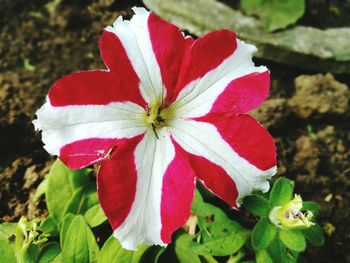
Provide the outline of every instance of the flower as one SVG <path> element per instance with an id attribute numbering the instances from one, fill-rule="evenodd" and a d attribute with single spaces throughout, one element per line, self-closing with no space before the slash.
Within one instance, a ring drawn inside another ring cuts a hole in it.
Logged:
<path id="1" fill-rule="evenodd" d="M 226 30 L 211 32 L 196 40 L 180 32 L 178 28 L 142 8 L 134 8 L 135 16 L 129 21 L 125 21 L 120 17 L 110 26 L 105 29 L 100 39 L 101 56 L 108 69 L 77 72 L 59 79 L 50 90 L 46 102 L 38 112 L 34 124 L 37 129 L 42 131 L 42 139 L 48 152 L 59 157 L 70 169 L 78 169 L 99 162 L 101 166 L 97 176 L 99 201 L 114 230 L 114 234 L 124 248 L 134 249 L 141 243 L 164 245 L 170 243 L 172 233 L 186 222 L 189 216 L 196 180 L 202 182 L 207 188 L 236 209 L 243 197 L 255 190 L 268 191 L 269 185 L 267 180 L 276 172 L 276 158 L 274 140 L 257 121 L 245 113 L 261 104 L 268 94 L 270 81 L 269 72 L 265 67 L 255 67 L 251 59 L 256 48 L 237 39 L 233 32 Z"/>
<path id="2" fill-rule="evenodd" d="M 282 206 L 277 206 L 272 209 L 269 215 L 270 221 L 280 228 L 285 229 L 304 228 L 308 228 L 316 224 L 310 221 L 314 215 L 311 211 L 301 212 L 302 206 L 302 199 L 300 195 L 295 195 L 294 199 Z"/>

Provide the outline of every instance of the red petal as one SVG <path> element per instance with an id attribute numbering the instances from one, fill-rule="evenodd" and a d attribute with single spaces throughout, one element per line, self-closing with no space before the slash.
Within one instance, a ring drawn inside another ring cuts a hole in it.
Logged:
<path id="1" fill-rule="evenodd" d="M 138 136 L 138 137 L 123 140 L 118 147 L 112 154 L 110 158 L 104 161 L 101 166 L 97 176 L 98 194 L 101 206 L 113 229 L 116 229 L 126 218 L 131 208 L 136 192 L 136 182 L 137 178 L 136 173 L 136 168 L 134 158 L 134 152 L 137 145 L 141 140 L 143 136 Z"/>
<path id="2" fill-rule="evenodd" d="M 187 160 L 187 153 L 173 140 L 172 140 L 174 144 L 176 153 L 174 158 L 167 168 L 163 178 L 163 182 L 161 202 L 161 220 L 162 224 L 161 233 L 161 239 L 166 243 L 171 243 L 171 236 L 173 232 L 186 223 L 190 215 L 191 205 L 193 200 L 195 185 L 195 177 L 194 172 Z"/>
<path id="3" fill-rule="evenodd" d="M 209 114 L 211 113 L 226 112 L 241 113 L 245 113 L 255 108 L 261 104 L 265 99 L 268 96 L 270 84 L 270 79 L 269 70 L 261 73 L 257 72 L 246 75 L 237 79 L 232 80 L 229 84 L 216 100 Z"/>
<path id="4" fill-rule="evenodd" d="M 211 32 L 200 38 L 195 41 L 192 46 L 188 48 L 185 54 L 178 81 L 176 89 L 176 96 L 184 86 L 194 80 L 198 78 L 202 77 L 208 72 L 218 66 L 235 51 L 237 47 L 236 36 L 234 32 L 227 30 L 221 30 L 217 31 Z"/>
<path id="5" fill-rule="evenodd" d="M 134 78 L 126 79 L 123 71 L 116 74 L 107 71 L 98 70 L 94 71 L 77 72 L 66 76 L 58 80 L 51 88 L 48 95 L 53 106 L 82 105 L 104 105 L 113 102 L 117 102 L 132 101 L 142 106 L 146 105 L 142 97 L 138 87 L 138 81 Z"/>
<path id="6" fill-rule="evenodd" d="M 163 82 L 167 90 L 167 95 L 169 99 L 171 97 L 175 87 L 177 81 L 181 63 L 185 51 L 188 46 L 192 44 L 193 40 L 192 38 L 186 39 L 176 26 L 161 19 L 157 16 L 151 13 L 148 19 L 148 28 L 152 45 L 153 51 L 155 55 L 160 68 Z"/>
<path id="7" fill-rule="evenodd" d="M 86 139 L 74 142 L 66 145 L 61 148 L 59 157 L 62 162 L 66 164 L 69 168 L 74 169 L 80 169 L 88 166 L 99 161 L 103 160 L 110 149 L 111 149 L 118 144 L 119 139 L 110 139 L 92 138 L 90 139 Z"/>
<path id="8" fill-rule="evenodd" d="M 276 150 L 274 141 L 270 134 L 252 117 L 244 114 L 240 115 L 227 114 L 222 116 L 214 115 L 209 115 L 205 117 L 198 118 L 197 120 L 211 123 L 215 126 L 222 137 L 232 148 L 237 154 L 245 159 L 254 166 L 262 170 L 268 170 L 276 165 Z"/>

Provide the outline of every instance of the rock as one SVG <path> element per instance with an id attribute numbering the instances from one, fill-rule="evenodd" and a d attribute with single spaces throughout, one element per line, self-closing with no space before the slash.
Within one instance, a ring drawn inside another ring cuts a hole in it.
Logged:
<path id="1" fill-rule="evenodd" d="M 249 113 L 254 117 L 266 128 L 276 127 L 279 125 L 283 122 L 283 118 L 287 115 L 285 114 L 286 106 L 286 99 L 282 98 L 272 98 L 274 99 L 269 99 L 264 102 L 261 106 Z"/>
<path id="2" fill-rule="evenodd" d="M 295 84 L 296 90 L 294 96 L 288 101 L 288 105 L 292 111 L 301 118 L 305 119 L 311 117 L 320 117 L 324 115 L 337 115 L 345 113 L 348 109 L 349 93 L 347 85 L 337 82 L 331 74 L 321 75 L 323 74 L 311 75 L 313 76 L 304 75 L 300 76 L 295 79 Z"/>
<path id="3" fill-rule="evenodd" d="M 257 57 L 266 59 L 306 69 L 324 72 L 343 73 L 350 73 L 350 28 L 334 28 L 323 30 L 310 27 L 298 26 L 290 27 L 289 29 L 272 33 L 265 32 L 261 21 L 253 17 L 244 16 L 241 12 L 221 3 L 215 0 L 144 0 L 145 5 L 151 10 L 165 19 L 175 24 L 182 29 L 199 36 L 211 31 L 225 28 L 235 31 L 241 39 L 245 40 L 258 46 L 258 50 Z"/>

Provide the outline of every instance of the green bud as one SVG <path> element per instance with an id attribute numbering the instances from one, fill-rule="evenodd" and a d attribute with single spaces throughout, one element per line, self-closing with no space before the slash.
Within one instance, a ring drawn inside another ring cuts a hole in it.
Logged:
<path id="1" fill-rule="evenodd" d="M 316 224 L 310 221 L 313 216 L 312 212 L 308 210 L 304 212 L 301 212 L 302 206 L 302 199 L 300 195 L 295 195 L 294 199 L 282 206 L 277 206 L 273 208 L 269 214 L 270 221 L 278 227 L 282 229 L 304 228 L 308 228 Z"/>

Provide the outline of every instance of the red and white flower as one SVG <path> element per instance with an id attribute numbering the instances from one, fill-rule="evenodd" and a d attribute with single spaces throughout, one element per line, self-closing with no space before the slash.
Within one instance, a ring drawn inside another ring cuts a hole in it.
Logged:
<path id="1" fill-rule="evenodd" d="M 243 197 L 255 190 L 267 191 L 269 187 L 268 180 L 276 171 L 275 146 L 272 138 L 258 122 L 245 113 L 261 104 L 268 94 L 270 82 L 269 71 L 264 67 L 255 67 L 251 59 L 256 48 L 237 39 L 233 32 L 226 30 L 211 32 L 196 40 L 181 33 L 178 28 L 142 8 L 134 8 L 135 16 L 128 22 L 119 17 L 112 26 L 107 27 L 100 38 L 101 56 L 108 69 L 79 72 L 63 77 L 55 83 L 49 92 L 47 101 L 37 113 L 36 128 L 42 131 L 42 139 L 48 152 L 59 157 L 66 165 L 73 169 L 85 167 L 97 162 L 101 164 L 97 179 L 100 203 L 114 230 L 114 235 L 126 249 L 134 249 L 141 243 L 164 245 L 171 242 L 171 234 L 186 222 L 189 216 L 196 180 L 201 181 L 206 187 L 233 207 L 238 207 Z"/>

